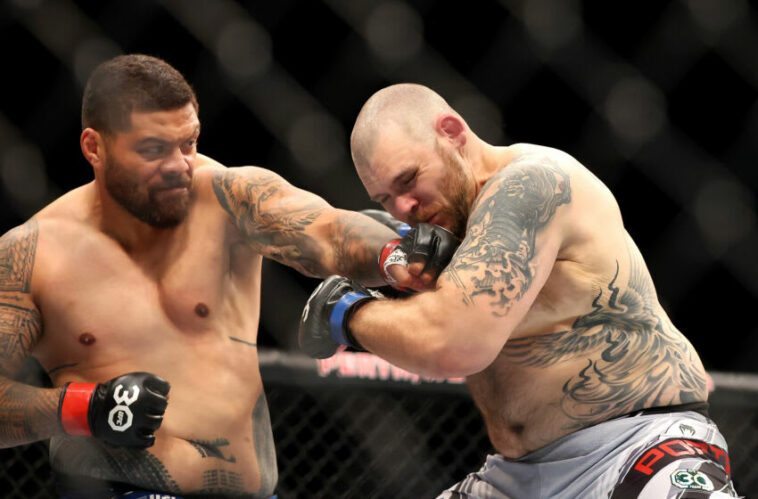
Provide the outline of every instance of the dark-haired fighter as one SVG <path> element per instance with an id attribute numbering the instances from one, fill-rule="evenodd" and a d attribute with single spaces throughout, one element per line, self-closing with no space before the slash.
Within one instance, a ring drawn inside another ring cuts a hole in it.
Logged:
<path id="1" fill-rule="evenodd" d="M 300 326 L 301 343 L 312 353 L 326 351 L 333 337 L 364 348 L 409 371 L 437 377 L 467 376 L 467 385 L 484 418 L 496 454 L 488 457 L 484 467 L 441 495 L 446 498 L 519 498 L 722 497 L 733 494 L 724 439 L 707 415 L 706 373 L 696 351 L 662 309 L 641 253 L 624 228 L 617 203 L 609 190 L 576 159 L 555 149 L 526 144 L 497 147 L 483 142 L 438 94 L 421 85 L 403 84 L 381 89 L 362 107 L 350 142 L 357 170 L 370 196 L 395 217 L 413 226 L 423 222 L 437 223 L 464 238 L 433 290 L 402 300 L 378 300 L 346 278 L 331 277 L 311 296 Z"/>
<path id="2" fill-rule="evenodd" d="M 60 479 L 61 497 L 149 497 L 153 493 L 206 497 L 270 497 L 278 478 L 268 410 L 259 372 L 256 338 L 259 317 L 261 262 L 267 256 L 314 277 L 342 273 L 370 285 L 385 284 L 376 261 L 385 242 L 397 237 L 392 230 L 364 215 L 333 208 L 317 196 L 294 187 L 272 171 L 251 167 L 227 169 L 195 151 L 200 128 L 196 96 L 183 77 L 163 60 L 141 55 L 119 56 L 97 67 L 86 86 L 83 102 L 81 149 L 94 170 L 94 181 L 69 192 L 0 238 L 0 446 L 6 447 L 51 438 L 51 462 Z M 50 375 L 55 388 L 43 389 L 12 381 L 15 372 L 29 355 L 34 355 Z"/>

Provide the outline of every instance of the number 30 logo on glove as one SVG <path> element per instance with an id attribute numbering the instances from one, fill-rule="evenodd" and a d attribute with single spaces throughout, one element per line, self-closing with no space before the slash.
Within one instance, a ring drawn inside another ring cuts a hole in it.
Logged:
<path id="1" fill-rule="evenodd" d="M 132 391 L 131 396 L 127 390 L 122 393 L 123 385 L 118 385 L 115 389 L 113 397 L 117 405 L 110 410 L 108 418 L 108 425 L 115 431 L 122 432 L 132 426 L 133 414 L 128 406 L 137 400 L 140 392 L 140 388 L 134 384 L 131 388 Z"/>

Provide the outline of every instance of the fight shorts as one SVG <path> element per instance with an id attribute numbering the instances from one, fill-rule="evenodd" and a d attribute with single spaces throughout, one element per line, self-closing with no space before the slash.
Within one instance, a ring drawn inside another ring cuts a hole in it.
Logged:
<path id="1" fill-rule="evenodd" d="M 139 489 L 124 483 L 101 480 L 82 476 L 74 476 L 56 473 L 55 478 L 57 492 L 61 499 L 188 499 L 192 498 L 215 499 L 229 499 L 230 495 L 217 495 L 204 493 L 198 494 L 174 495 L 169 493 Z M 241 499 L 254 497 L 250 496 L 233 496 Z M 276 494 L 268 499 L 277 499 Z"/>
<path id="2" fill-rule="evenodd" d="M 650 499 L 683 498 L 691 499 L 739 497 L 732 484 L 726 443 L 715 424 L 703 414 L 692 411 L 647 414 L 642 412 L 617 418 L 574 432 L 518 459 L 506 459 L 501 454 L 488 455 L 483 467 L 439 495 L 437 499 L 536 499 L 540 498 L 561 499 L 628 499 L 635 498 Z"/>

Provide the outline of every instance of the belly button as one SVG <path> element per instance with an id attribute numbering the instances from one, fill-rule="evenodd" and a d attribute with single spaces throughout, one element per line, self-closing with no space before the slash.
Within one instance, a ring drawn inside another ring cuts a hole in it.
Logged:
<path id="1" fill-rule="evenodd" d="M 89 346 L 95 343 L 96 339 L 94 335 L 88 332 L 84 332 L 86 333 L 82 333 L 79 337 L 79 342 L 84 345 Z"/>
<path id="2" fill-rule="evenodd" d="M 194 310 L 196 314 L 200 317 L 204 318 L 208 316 L 210 312 L 210 311 L 207 305 L 203 303 L 199 303 L 195 306 Z"/>

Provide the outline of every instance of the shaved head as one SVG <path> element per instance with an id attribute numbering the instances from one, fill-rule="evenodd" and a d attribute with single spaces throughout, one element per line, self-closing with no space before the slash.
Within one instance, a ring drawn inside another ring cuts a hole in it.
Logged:
<path id="1" fill-rule="evenodd" d="M 420 142 L 427 143 L 432 146 L 435 136 L 435 120 L 442 112 L 457 114 L 441 96 L 427 87 L 418 84 L 402 83 L 383 88 L 371 96 L 362 108 L 356 120 L 351 136 L 351 150 L 353 161 L 359 171 L 368 168 L 380 131 L 394 127 L 399 129 L 406 135 Z"/>

